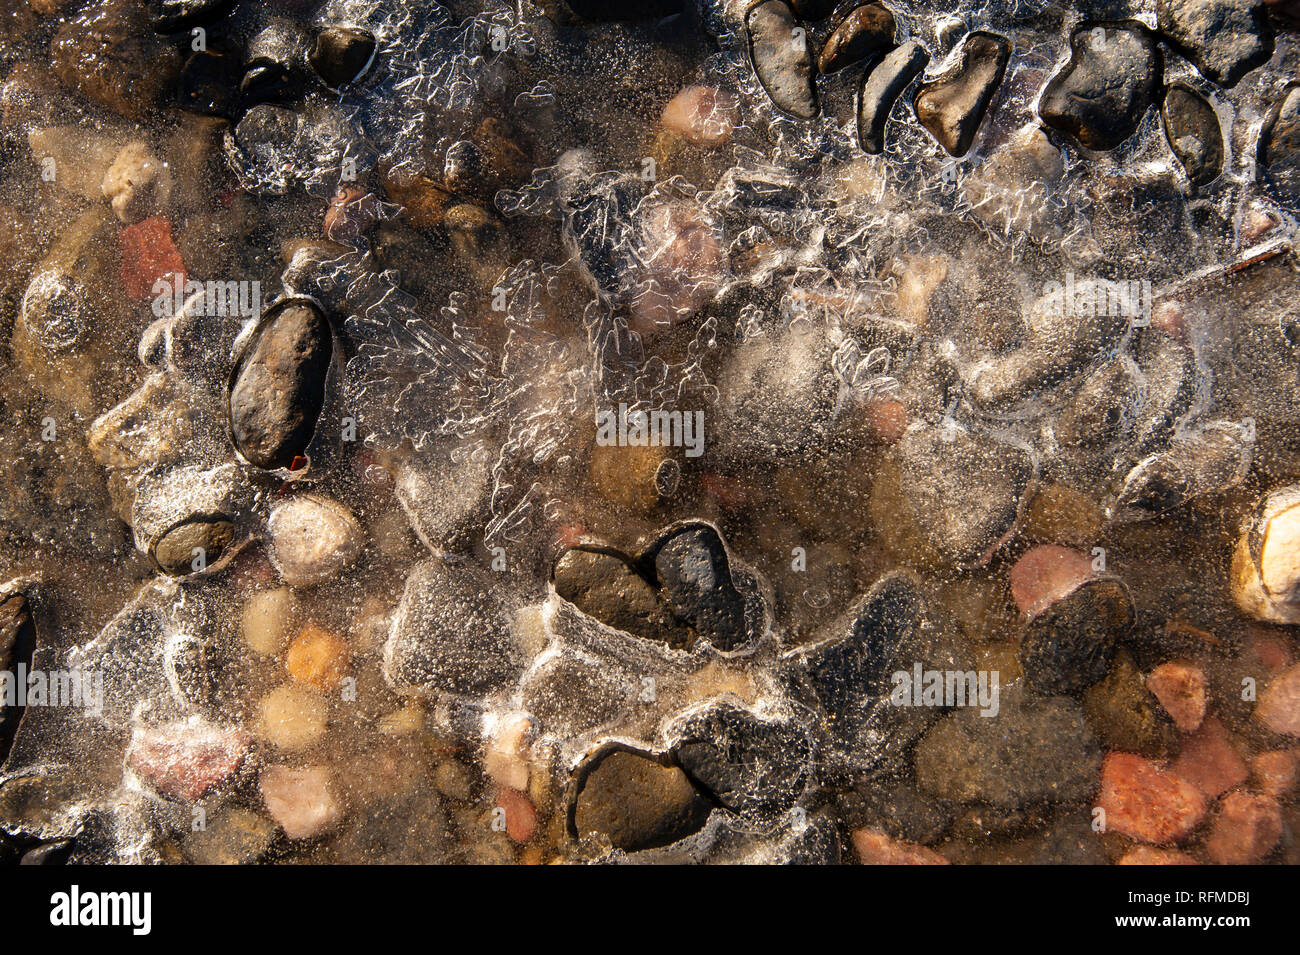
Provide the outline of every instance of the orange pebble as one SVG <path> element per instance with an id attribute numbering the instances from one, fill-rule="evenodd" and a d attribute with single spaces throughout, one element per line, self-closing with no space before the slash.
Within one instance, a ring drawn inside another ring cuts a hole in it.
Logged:
<path id="1" fill-rule="evenodd" d="M 292 642 L 286 656 L 286 666 L 293 680 L 324 690 L 332 690 L 338 687 L 348 669 L 350 655 L 346 642 L 339 637 L 313 624 L 307 624 Z"/>

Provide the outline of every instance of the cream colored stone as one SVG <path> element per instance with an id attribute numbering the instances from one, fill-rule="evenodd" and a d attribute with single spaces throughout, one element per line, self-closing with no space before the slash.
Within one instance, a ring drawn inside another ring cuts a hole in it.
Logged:
<path id="1" fill-rule="evenodd" d="M 1240 609 L 1259 620 L 1287 624 L 1300 623 L 1300 487 L 1290 487 L 1270 494 L 1264 503 L 1257 520 L 1244 529 L 1234 551 L 1230 575 L 1234 599 Z"/>
<path id="2" fill-rule="evenodd" d="M 324 766 L 313 766 L 296 769 L 283 766 L 270 766 L 260 776 L 260 790 L 270 815 L 281 827 L 290 839 L 307 839 L 323 834 L 336 826 L 344 816 L 343 807 L 330 788 L 330 770 Z"/>
<path id="3" fill-rule="evenodd" d="M 254 652 L 266 656 L 276 655 L 283 650 L 289 635 L 289 625 L 297 610 L 297 603 L 291 591 L 284 587 L 254 593 L 245 603 L 242 614 L 242 630 L 244 641 Z"/>
<path id="4" fill-rule="evenodd" d="M 291 752 L 306 749 L 321 739 L 327 729 L 328 719 L 325 703 L 317 692 L 297 686 L 285 685 L 274 690 L 263 699 L 261 705 L 261 735 L 280 749 Z"/>
<path id="5" fill-rule="evenodd" d="M 340 503 L 323 495 L 307 494 L 283 501 L 272 509 L 267 525 L 272 544 L 271 561 L 286 583 L 293 587 L 310 586 L 336 577 L 357 558 L 365 544 L 365 535 L 358 521 L 347 508 Z"/>
<path id="6" fill-rule="evenodd" d="M 137 222 L 164 210 L 171 196 L 172 177 L 166 163 L 153 154 L 145 143 L 135 140 L 123 147 L 103 177 L 101 189 L 119 220 L 128 224 Z"/>

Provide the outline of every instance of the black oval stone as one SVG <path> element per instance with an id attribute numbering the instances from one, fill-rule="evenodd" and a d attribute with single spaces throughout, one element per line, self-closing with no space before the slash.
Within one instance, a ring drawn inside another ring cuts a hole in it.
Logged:
<path id="1" fill-rule="evenodd" d="M 363 74 L 369 65 L 375 50 L 376 43 L 374 35 L 362 28 L 346 26 L 330 26 L 322 29 L 317 35 L 308 55 L 308 63 L 328 86 L 337 87 L 353 82 Z"/>
<path id="2" fill-rule="evenodd" d="M 286 468 L 307 449 L 325 398 L 326 380 L 334 348 L 329 322 L 315 304 L 305 299 L 286 299 L 276 304 L 264 316 L 236 363 L 229 387 L 229 418 L 232 442 L 241 455 L 252 464 L 267 469 Z"/>
<path id="3" fill-rule="evenodd" d="M 1213 108 L 1204 98 L 1187 87 L 1176 84 L 1167 91 L 1162 107 L 1163 127 L 1172 150 L 1184 168 L 1190 181 L 1197 186 L 1203 186 L 1217 178 L 1222 168 L 1224 156 L 1224 142 L 1218 117 Z"/>

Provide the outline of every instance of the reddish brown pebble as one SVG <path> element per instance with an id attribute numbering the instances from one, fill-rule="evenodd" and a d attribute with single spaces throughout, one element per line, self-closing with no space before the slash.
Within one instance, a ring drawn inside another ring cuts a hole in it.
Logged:
<path id="1" fill-rule="evenodd" d="M 1281 798 L 1289 794 L 1295 787 L 1300 771 L 1300 757 L 1295 750 L 1275 750 L 1258 754 L 1253 759 L 1251 777 L 1254 788 L 1267 795 Z"/>
<path id="2" fill-rule="evenodd" d="M 497 805 L 504 813 L 504 820 L 507 834 L 515 843 L 524 844 L 531 840 L 537 828 L 537 814 L 531 802 L 526 795 L 519 791 L 508 787 L 501 787 L 498 793 Z"/>
<path id="3" fill-rule="evenodd" d="M 1196 865 L 1200 864 L 1191 856 L 1178 850 L 1170 849 L 1163 849 L 1150 846 L 1136 846 L 1125 854 L 1116 864 L 1121 865 Z"/>
<path id="4" fill-rule="evenodd" d="M 1033 547 L 1022 556 L 1010 570 L 1009 579 L 1012 595 L 1020 611 L 1028 617 L 1033 617 L 1056 601 L 1077 589 L 1092 573 L 1092 561 L 1088 556 L 1077 551 L 1054 544 L 1044 544 Z"/>
<path id="5" fill-rule="evenodd" d="M 1272 633 L 1255 634 L 1251 640 L 1251 648 L 1262 664 L 1268 671 L 1271 676 L 1290 666 L 1294 662 L 1289 646 L 1285 640 Z"/>
<path id="6" fill-rule="evenodd" d="M 191 801 L 201 798 L 236 772 L 248 754 L 251 739 L 247 734 L 236 730 L 187 724 L 137 731 L 132 741 L 127 761 L 129 766 L 147 780 L 164 796 Z"/>
<path id="7" fill-rule="evenodd" d="M 1152 327 L 1180 341 L 1185 341 L 1187 336 L 1187 326 L 1185 313 L 1181 304 L 1172 300 L 1166 300 L 1155 305 L 1151 319 Z"/>
<path id="8" fill-rule="evenodd" d="M 1223 799 L 1206 844 L 1206 850 L 1212 861 L 1222 865 L 1244 865 L 1258 863 L 1275 847 L 1282 834 L 1282 811 L 1279 803 L 1274 797 L 1234 791 Z"/>
<path id="9" fill-rule="evenodd" d="M 1158 666 L 1146 679 L 1147 688 L 1153 693 L 1172 718 L 1179 729 L 1186 733 L 1195 732 L 1200 726 L 1206 714 L 1207 698 L 1207 685 L 1204 673 L 1194 665 L 1179 661 L 1173 661 Z"/>
<path id="10" fill-rule="evenodd" d="M 1249 775 L 1247 766 L 1235 748 L 1227 731 L 1215 717 L 1205 719 L 1198 731 L 1187 738 L 1182 751 L 1171 767 L 1172 771 L 1202 792 L 1211 801 L 1223 793 L 1244 783 Z"/>
<path id="11" fill-rule="evenodd" d="M 863 410 L 867 427 L 877 441 L 887 444 L 893 444 L 901 438 L 908 424 L 908 416 L 906 408 L 901 401 L 891 398 L 881 398 L 866 403 Z"/>
<path id="12" fill-rule="evenodd" d="M 182 285 L 185 278 L 185 266 L 172 238 L 170 222 L 162 217 L 155 216 L 122 228 L 120 235 L 122 262 L 121 276 L 125 292 L 132 301 L 144 302 L 159 294 L 154 285 L 165 279 L 170 284 L 174 282 L 174 276 L 179 274 Z"/>
<path id="13" fill-rule="evenodd" d="M 852 833 L 851 838 L 861 865 L 948 865 L 949 860 L 922 845 L 894 839 L 885 833 L 877 830 L 867 829 L 860 829 Z"/>
<path id="14" fill-rule="evenodd" d="M 1159 844 L 1176 843 L 1186 837 L 1202 819 L 1206 810 L 1206 798 L 1191 783 L 1166 770 L 1158 763 L 1133 754 L 1111 752 L 1106 756 L 1102 768 L 1100 793 L 1098 804 L 1104 811 L 1107 830 L 1144 842 Z"/>
<path id="15" fill-rule="evenodd" d="M 1260 697 L 1255 715 L 1266 727 L 1276 733 L 1300 737 L 1300 664 L 1285 670 L 1271 681 Z"/>

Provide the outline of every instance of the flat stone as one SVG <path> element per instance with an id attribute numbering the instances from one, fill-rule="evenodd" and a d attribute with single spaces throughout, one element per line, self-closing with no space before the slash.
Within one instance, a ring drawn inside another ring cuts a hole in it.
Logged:
<path id="1" fill-rule="evenodd" d="M 1235 86 L 1245 74 L 1267 62 L 1273 51 L 1273 32 L 1268 20 L 1264 0 L 1157 0 L 1156 11 L 1159 28 L 1172 45 L 1191 60 L 1202 74 L 1215 83 L 1229 88 Z"/>
<path id="2" fill-rule="evenodd" d="M 939 798 L 963 803 L 979 803 L 1010 808 L 1045 802 L 1075 802 L 1093 793 L 1102 756 L 1078 703 L 1064 697 L 1016 700 L 1003 690 L 1000 711 L 996 717 L 983 717 L 977 708 L 965 708 L 941 718 L 917 745 L 915 753 L 915 771 L 921 789 Z"/>
<path id="3" fill-rule="evenodd" d="M 1222 130 L 1217 115 L 1209 102 L 1186 86 L 1176 84 L 1167 90 L 1161 110 L 1164 131 L 1171 147 L 1193 185 L 1204 186 L 1216 179 L 1222 170 L 1224 157 L 1224 146 Z"/>
<path id="4" fill-rule="evenodd" d="M 800 119 L 812 119 L 819 113 L 813 74 L 812 55 L 805 38 L 800 43 L 794 31 L 801 27 L 789 5 L 781 0 L 765 0 L 749 10 L 745 20 L 751 58 L 760 82 L 778 109 Z"/>
<path id="5" fill-rule="evenodd" d="M 1071 58 L 1065 67 L 1048 82 L 1040 101 L 1039 114 L 1048 125 L 1073 137 L 1087 148 L 1102 151 L 1113 149 L 1134 133 L 1147 110 L 1155 101 L 1161 84 L 1162 58 L 1149 29 L 1136 21 L 1123 21 L 1119 23 L 1088 23 L 1076 28 L 1070 38 Z"/>
<path id="6" fill-rule="evenodd" d="M 963 156 L 969 151 L 980 123 L 1004 74 L 1010 56 L 1010 43 L 1003 37 L 983 32 L 969 34 L 963 45 L 960 66 L 944 76 L 922 84 L 914 95 L 913 104 L 918 120 L 951 156 Z"/>
<path id="7" fill-rule="evenodd" d="M 186 723 L 165 727 L 153 727 L 135 732 L 127 756 L 127 764 L 164 796 L 189 801 L 198 800 L 233 776 L 249 754 L 251 738 L 242 731 L 213 726 Z"/>
<path id="8" fill-rule="evenodd" d="M 315 431 L 317 419 L 324 405 L 327 374 L 331 365 L 333 346 L 329 322 L 320 310 L 305 300 L 287 299 L 265 313 L 237 361 L 229 393 L 229 410 L 232 441 L 241 455 L 253 465 L 267 469 L 289 468 L 306 450 Z"/>
<path id="9" fill-rule="evenodd" d="M 153 546 L 151 555 L 156 565 L 162 572 L 172 576 L 184 576 L 202 571 L 219 562 L 233 542 L 236 530 L 232 521 L 224 517 L 197 517 L 175 526 L 163 533 Z"/>
<path id="10" fill-rule="evenodd" d="M 1018 518 L 1023 497 L 1033 478 L 1032 461 L 1023 450 L 997 442 L 982 434 L 957 428 L 912 426 L 895 447 L 901 469 L 907 515 L 943 560 L 956 564 L 976 563 L 986 558 L 999 547 Z"/>
<path id="11" fill-rule="evenodd" d="M 361 76 L 369 65 L 374 54 L 376 43 L 374 35 L 368 31 L 357 27 L 333 25 L 323 29 L 318 33 L 308 54 L 308 62 L 327 85 L 337 87 L 353 82 Z"/>
<path id="12" fill-rule="evenodd" d="M 696 789 L 682 770 L 650 755 L 618 744 L 610 744 L 588 757 L 575 772 L 573 794 L 568 814 L 568 830 L 574 838 L 606 836 L 614 848 L 630 852 L 668 845 L 696 832 L 703 826 L 711 810 L 710 804 Z"/>
<path id="13" fill-rule="evenodd" d="M 271 562 L 285 583 L 297 587 L 310 586 L 336 578 L 357 559 L 365 545 L 365 533 L 354 515 L 340 502 L 321 494 L 311 493 L 284 499 L 273 507 L 267 521 Z"/>
<path id="14" fill-rule="evenodd" d="M 818 62 L 818 70 L 824 74 L 832 73 L 858 62 L 893 45 L 895 29 L 894 15 L 880 3 L 865 3 L 851 10 L 840 22 L 825 41 Z"/>
<path id="15" fill-rule="evenodd" d="M 931 57 L 919 41 L 910 40 L 889 53 L 873 68 L 865 73 L 859 94 L 857 119 L 859 142 L 863 150 L 869 154 L 878 154 L 883 151 L 886 125 L 894 104 L 903 92 L 924 69 Z"/>
<path id="16" fill-rule="evenodd" d="M 662 599 L 673 614 L 719 650 L 734 650 L 749 638 L 744 599 L 734 585 L 726 548 L 718 532 L 710 525 L 685 527 L 660 543 L 652 556 Z"/>
<path id="17" fill-rule="evenodd" d="M 243 808 L 233 808 L 222 812 L 209 819 L 205 828 L 186 836 L 182 844 L 183 853 L 194 863 L 200 865 L 238 865 L 255 863 L 271 848 L 276 836 L 276 826 L 264 816 Z"/>
<path id="18" fill-rule="evenodd" d="M 1300 195 L 1300 84 L 1292 84 L 1280 92 L 1260 134 L 1257 157 L 1259 165 L 1266 176 L 1292 199 Z"/>
<path id="19" fill-rule="evenodd" d="M 812 745 L 805 732 L 792 723 L 763 719 L 735 705 L 722 703 L 692 715 L 683 726 L 673 752 L 677 762 L 697 785 L 703 788 L 719 803 L 732 812 L 777 814 L 787 811 L 801 795 L 808 776 Z"/>
<path id="20" fill-rule="evenodd" d="M 566 550 L 554 566 L 553 581 L 557 594 L 586 614 L 610 626 L 647 639 L 665 642 L 680 649 L 694 642 L 695 636 L 677 622 L 659 598 L 656 588 L 636 571 L 629 559 L 613 553 L 578 547 Z"/>

